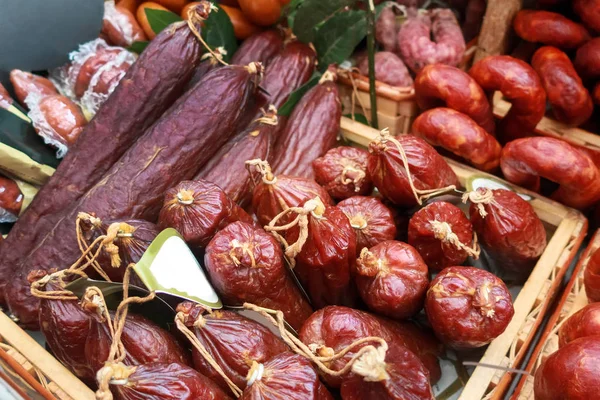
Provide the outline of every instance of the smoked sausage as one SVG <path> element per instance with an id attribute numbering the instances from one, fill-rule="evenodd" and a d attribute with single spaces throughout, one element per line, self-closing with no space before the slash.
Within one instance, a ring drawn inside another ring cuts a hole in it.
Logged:
<path id="1" fill-rule="evenodd" d="M 344 146 L 339 146 L 328 151 L 325 155 L 314 160 L 312 164 L 315 176 L 315 180 L 327 190 L 331 197 L 337 200 L 342 200 L 357 195 L 369 195 L 373 189 L 373 185 L 371 180 L 366 171 L 367 167 L 368 152 L 359 148 Z"/>
<path id="2" fill-rule="evenodd" d="M 377 81 L 380 81 L 392 86 L 399 87 L 409 87 L 413 85 L 413 80 L 405 64 L 395 53 L 389 52 L 377 52 L 375 55 L 375 77 Z M 369 74 L 369 61 L 366 57 L 359 65 L 358 67 L 361 73 L 367 77 Z"/>
<path id="3" fill-rule="evenodd" d="M 517 14 L 513 22 L 513 26 L 518 36 L 527 41 L 539 43 L 564 49 L 574 49 L 581 46 L 591 38 L 590 34 L 584 26 L 573 21 L 560 14 L 548 11 L 534 10 L 521 10 Z"/>
<path id="4" fill-rule="evenodd" d="M 576 56 L 574 62 L 575 68 L 583 80 L 594 80 L 600 78 L 600 37 L 591 40 L 577 50 Z"/>
<path id="5" fill-rule="evenodd" d="M 590 302 L 600 302 L 600 250 L 597 249 L 590 257 L 588 263 L 584 272 L 584 284 L 587 296 Z"/>
<path id="6" fill-rule="evenodd" d="M 271 29 L 256 34 L 243 41 L 239 48 L 234 54 L 231 60 L 231 64 L 246 65 L 252 62 L 261 62 L 266 68 L 272 60 L 282 49 L 284 45 L 283 38 L 279 31 Z"/>
<path id="7" fill-rule="evenodd" d="M 555 47 L 545 46 L 536 51 L 532 59 L 531 64 L 540 77 L 552 109 L 554 115 L 557 120 L 571 126 L 578 126 L 582 124 L 590 118 L 594 108 L 591 96 L 583 84 L 568 56 L 563 52 Z"/>
<path id="8" fill-rule="evenodd" d="M 499 90 L 512 104 L 510 111 L 500 122 L 498 129 L 498 136 L 502 144 L 533 132 L 539 121 L 543 118 L 546 107 L 546 94 L 539 78 L 534 69 L 525 62 L 509 56 L 489 56 L 477 62 L 468 72 L 482 88 L 490 94 Z"/>
<path id="9" fill-rule="evenodd" d="M 426 110 L 440 106 L 444 106 L 467 115 L 492 136 L 495 132 L 495 122 L 492 109 L 483 90 L 475 80 L 465 72 L 455 67 L 441 64 L 433 64 L 425 67 L 418 73 L 415 79 L 415 95 L 417 103 L 421 109 Z"/>
<path id="10" fill-rule="evenodd" d="M 14 90 L 17 99 L 21 105 L 26 106 L 25 101 L 29 94 L 34 93 L 38 93 L 42 98 L 49 95 L 57 95 L 58 93 L 52 82 L 46 78 L 16 69 L 10 72 L 10 80 Z"/>
<path id="11" fill-rule="evenodd" d="M 594 304 L 589 304 L 572 315 L 561 325 L 558 332 L 559 336 L 559 347 L 562 347 L 576 339 L 589 336 L 600 336 L 600 303 L 592 303 Z"/>
<path id="12" fill-rule="evenodd" d="M 375 197 L 359 196 L 353 196 L 338 203 L 337 207 L 341 209 L 348 218 L 352 227 L 355 231 L 357 240 L 357 250 L 359 251 L 366 247 L 369 248 L 388 240 L 392 240 L 396 237 L 397 229 L 394 219 L 394 212 L 379 199 Z"/>
<path id="13" fill-rule="evenodd" d="M 596 32 L 600 32 L 600 0 L 573 0 L 572 3 L 573 9 L 575 12 L 581 19 L 585 25 Z"/>
<path id="14" fill-rule="evenodd" d="M 540 178 L 543 177 L 559 184 L 559 188 L 552 194 L 552 198 L 570 207 L 584 209 L 593 205 L 600 200 L 600 172 L 589 156 L 584 152 L 561 140 L 547 137 L 533 137 L 516 140 L 506 145 L 502 152 L 501 168 L 506 179 L 515 184 L 538 192 L 540 188 Z"/>

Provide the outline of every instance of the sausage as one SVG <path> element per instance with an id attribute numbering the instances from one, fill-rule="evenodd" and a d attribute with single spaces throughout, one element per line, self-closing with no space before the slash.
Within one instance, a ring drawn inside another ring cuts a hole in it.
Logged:
<path id="1" fill-rule="evenodd" d="M 337 86 L 334 82 L 338 79 L 336 73 L 330 69 L 321 78 L 318 85 L 309 90 L 295 107 L 287 122 L 284 130 L 278 137 L 275 144 L 276 152 L 272 165 L 275 172 L 279 174 L 297 176 L 308 178 L 315 177 L 312 165 L 313 160 L 323 155 L 335 145 L 340 128 L 340 121 L 342 114 L 341 103 Z"/>
<path id="2" fill-rule="evenodd" d="M 263 364 L 254 363 L 247 377 L 248 385 L 239 398 L 241 400 L 275 400 L 279 399 L 294 400 L 334 400 L 327 389 L 321 382 L 317 373 L 307 358 L 288 352 L 279 354 Z"/>
<path id="3" fill-rule="evenodd" d="M 26 106 L 25 99 L 32 93 L 38 93 L 42 99 L 46 96 L 59 94 L 52 82 L 46 78 L 16 69 L 15 69 L 10 72 L 10 81 L 13 87 L 17 99 L 21 105 Z"/>
<path id="4" fill-rule="evenodd" d="M 464 264 L 469 255 L 473 254 L 476 249 L 471 250 L 471 244 L 473 240 L 473 227 L 461 209 L 450 203 L 443 201 L 436 201 L 426 206 L 415 213 L 410 220 L 408 227 L 408 243 L 415 247 L 431 271 L 440 271 L 446 267 Z"/>
<path id="5" fill-rule="evenodd" d="M 600 82 L 596 84 L 593 90 L 593 99 L 596 105 L 600 105 Z"/>
<path id="6" fill-rule="evenodd" d="M 380 81 L 392 86 L 401 87 L 405 87 L 412 86 L 413 80 L 408 69 L 404 63 L 395 53 L 389 52 L 377 52 L 375 55 L 375 76 L 376 80 Z M 362 75 L 369 76 L 369 61 L 366 57 L 359 65 L 359 69 Z"/>
<path id="7" fill-rule="evenodd" d="M 600 320 L 600 303 L 592 303 L 594 304 L 589 304 L 572 315 L 561 325 L 558 331 L 559 339 L 559 348 L 560 348 L 573 341 L 582 337 L 595 336 L 599 336 Z"/>
<path id="8" fill-rule="evenodd" d="M 573 21 L 560 14 L 548 11 L 534 10 L 521 10 L 517 14 L 513 22 L 513 26 L 517 35 L 526 41 L 539 43 L 564 49 L 574 49 L 581 46 L 591 38 L 590 34 L 584 26 Z"/>
<path id="9" fill-rule="evenodd" d="M 588 399 L 593 399 L 597 397 L 600 381 L 599 364 L 594 361 L 600 358 L 600 336 L 592 336 L 573 341 L 545 359 L 535 372 L 534 386 L 535 400 Z"/>
<path id="10" fill-rule="evenodd" d="M 358 196 L 354 196 L 340 202 L 336 205 L 348 218 L 352 227 L 355 231 L 357 240 L 357 248 L 359 251 L 365 247 L 370 248 L 382 242 L 395 239 L 397 232 L 397 228 L 394 219 L 394 215 L 391 209 L 384 205 L 381 200 L 375 197 Z"/>
<path id="11" fill-rule="evenodd" d="M 584 272 L 584 284 L 587 296 L 590 302 L 600 302 L 600 251 L 596 250 L 590 257 L 588 263 Z"/>
<path id="12" fill-rule="evenodd" d="M 198 173 L 195 179 L 203 179 L 218 184 L 233 201 L 244 207 L 252 199 L 252 180 L 246 169 L 245 161 L 256 159 L 270 160 L 273 155 L 273 147 L 276 136 L 281 128 L 282 122 L 277 116 L 277 111 L 274 106 L 268 109 L 261 118 L 254 121 L 245 129 L 227 142 Z"/>
<path id="13" fill-rule="evenodd" d="M 568 125 L 577 126 L 581 125 L 591 117 L 594 108 L 591 96 L 583 84 L 568 56 L 557 48 L 546 46 L 536 51 L 531 62 L 532 66 L 539 75 L 556 119 Z"/>
<path id="14" fill-rule="evenodd" d="M 327 190 L 331 197 L 337 200 L 342 200 L 357 195 L 369 195 L 373 189 L 373 185 L 371 180 L 366 171 L 368 155 L 367 151 L 358 148 L 345 146 L 339 146 L 328 151 L 325 155 L 314 160 L 312 164 L 315 176 L 315 180 Z"/>
<path id="15" fill-rule="evenodd" d="M 129 10 L 124 7 L 119 5 L 115 5 L 114 1 L 106 1 L 104 4 L 104 13 L 102 29 L 102 34 L 107 38 L 109 42 L 116 46 L 127 47 L 138 41 L 145 41 L 147 38 L 143 30 L 138 23 L 134 15 Z"/>
<path id="16" fill-rule="evenodd" d="M 574 12 L 579 16 L 585 25 L 596 32 L 600 32 L 600 1 L 596 0 L 573 0 L 572 4 Z"/>
<path id="17" fill-rule="evenodd" d="M 216 68 L 218 68 L 223 65 L 219 60 L 223 60 L 223 56 L 222 52 L 226 50 L 220 46 L 212 51 L 212 53 L 209 52 L 202 55 L 200 63 L 196 67 L 191 78 L 187 82 L 185 91 L 189 90 L 194 86 L 209 72 Z"/>
<path id="18" fill-rule="evenodd" d="M 503 144 L 515 139 L 525 136 L 534 130 L 538 122 L 544 117 L 546 105 L 546 94 L 538 75 L 532 67 L 523 61 L 507 56 L 489 56 L 474 64 L 469 73 L 484 90 L 489 93 L 500 91 L 512 104 L 510 111 L 500 122 L 497 130 L 499 139 Z"/>
<path id="19" fill-rule="evenodd" d="M 483 347 L 504 332 L 514 314 L 514 310 L 510 294 L 504 282 L 493 274 L 487 271 L 472 267 L 448 267 L 441 271 L 431 283 L 427 291 L 425 306 L 427 317 L 437 337 L 445 344 L 454 348 L 461 349 Z"/>
<path id="20" fill-rule="evenodd" d="M 415 79 L 415 95 L 418 106 L 424 110 L 442 106 L 450 108 L 465 114 L 471 118 L 486 131 L 494 136 L 495 131 L 495 122 L 492 109 L 483 90 L 471 76 L 457 68 L 441 64 L 435 64 L 424 67 L 417 75 Z"/>
<path id="21" fill-rule="evenodd" d="M 275 29 L 271 29 L 256 34 L 243 41 L 242 43 L 231 59 L 231 64 L 242 65 L 246 65 L 253 61 L 260 62 L 266 67 L 283 48 L 284 44 L 281 32 Z"/>
<path id="22" fill-rule="evenodd" d="M 311 307 L 289 275 L 284 260 L 280 245 L 274 237 L 263 230 L 245 222 L 236 222 L 229 225 L 215 235 L 206 248 L 204 259 L 204 265 L 212 284 L 227 305 L 240 306 L 247 302 L 263 307 L 282 311 L 287 322 L 296 330 L 300 329 L 301 325 L 312 313 Z"/>
<path id="23" fill-rule="evenodd" d="M 534 137 L 516 140 L 506 145 L 502 152 L 501 167 L 503 173 L 507 180 L 520 186 L 536 191 L 540 190 L 540 178 L 543 177 L 559 184 L 559 188 L 552 194 L 552 198 L 570 207 L 584 209 L 593 205 L 600 200 L 600 172 L 589 156 L 584 152 L 561 140 L 547 137 Z"/>
<path id="24" fill-rule="evenodd" d="M 466 7 L 464 20 L 462 27 L 462 31 L 466 41 L 468 42 L 477 37 L 480 31 L 486 11 L 487 5 L 487 0 L 469 0 Z"/>
<path id="25" fill-rule="evenodd" d="M 133 66 L 129 69 L 122 82 L 100 109 L 93 120 L 85 128 L 75 146 L 61 163 L 52 177 L 41 189 L 17 224 L 11 229 L 11 237 L 0 246 L 0 303 L 3 303 L 4 285 L 17 264 L 35 245 L 37 232 L 43 232 L 59 219 L 60 212 L 68 205 L 77 200 L 102 178 L 106 172 L 180 95 L 186 82 L 190 78 L 203 47 L 185 24 L 179 24 L 163 31 L 152 41 Z M 31 230 L 31 226 L 37 226 L 36 232 Z"/>
<path id="26" fill-rule="evenodd" d="M 67 267 L 80 256 L 73 226 L 79 211 L 94 212 L 99 219 L 114 220 L 128 218 L 138 218 L 154 221 L 158 217 L 164 193 L 173 183 L 193 177 L 200 168 L 237 128 L 244 115 L 244 109 L 249 104 L 256 90 L 261 69 L 260 65 L 251 64 L 247 67 L 231 66 L 220 68 L 212 71 L 190 91 L 186 92 L 168 112 L 143 135 L 107 173 L 105 177 L 85 194 L 77 203 L 65 210 L 61 217 L 40 241 L 38 245 L 22 263 L 24 267 L 17 271 L 12 281 L 10 301 L 11 309 L 26 325 L 37 312 L 37 301 L 29 296 L 24 280 L 30 267 L 35 265 L 38 270 L 59 266 Z M 228 115 L 224 121 L 222 115 Z"/>
<path id="27" fill-rule="evenodd" d="M 392 7 L 385 7 L 379 14 L 375 27 L 375 36 L 378 43 L 381 44 L 385 52 L 390 52 L 395 53 L 398 48 L 398 29 L 396 23 L 396 15 Z"/>
<path id="28" fill-rule="evenodd" d="M 591 40 L 578 49 L 576 55 L 574 62 L 575 68 L 580 75 L 585 80 L 595 80 L 600 78 L 600 37 Z"/>
<path id="29" fill-rule="evenodd" d="M 474 194 L 469 194 L 468 198 L 471 202 L 469 213 L 473 228 L 477 234 L 479 240 L 498 268 L 523 274 L 529 273 L 543 252 L 546 247 L 546 234 L 543 224 L 530 204 L 512 191 L 503 189 L 490 190 L 479 188 Z"/>
<path id="30" fill-rule="evenodd" d="M 103 65 L 116 59 L 125 50 L 120 48 L 107 46 L 105 42 L 100 39 L 94 41 L 81 46 L 80 50 L 71 56 L 75 59 L 69 68 L 67 74 L 67 79 L 65 83 L 77 98 L 81 98 L 89 86 L 92 78 L 95 74 Z"/>
<path id="31" fill-rule="evenodd" d="M 466 48 L 466 44 L 460 27 L 451 9 L 432 9 L 425 14 L 418 13 L 416 9 L 409 9 L 407 19 L 402 25 L 398 34 L 398 46 L 403 60 L 412 71 L 417 73 L 427 65 L 439 63 L 453 66 L 457 66 L 463 58 Z M 433 35 L 433 40 L 429 39 Z"/>
<path id="32" fill-rule="evenodd" d="M 424 190 L 444 188 L 450 185 L 458 185 L 458 178 L 444 159 L 426 142 L 422 139 L 412 135 L 402 135 L 395 138 L 382 137 L 370 143 L 369 148 L 368 173 L 372 178 L 375 185 L 384 198 L 399 206 L 410 207 L 419 204 L 411 187 L 407 172 L 399 151 L 394 141 L 398 142 L 403 149 L 407 159 L 412 181 L 417 190 Z"/>
<path id="33" fill-rule="evenodd" d="M 286 344 L 268 329 L 259 323 L 245 317 L 232 311 L 216 310 L 209 313 L 201 305 L 185 302 L 177 306 L 178 315 L 183 318 L 183 322 L 193 333 L 199 341 L 232 381 L 242 390 L 247 386 L 246 378 L 253 362 L 262 363 L 267 362 L 277 355 L 288 351 Z M 226 382 L 194 347 L 193 356 L 195 369 L 212 380 L 225 390 L 229 390 Z"/>
<path id="34" fill-rule="evenodd" d="M 13 101 L 13 100 L 8 92 L 5 87 L 1 84 L 0 85 L 0 107 L 6 109 L 7 109 L 12 105 Z"/>
<path id="35" fill-rule="evenodd" d="M 15 181 L 4 176 L 0 175 L 0 223 L 11 223 L 16 221 L 22 209 L 24 197 L 19 187 Z"/>
<path id="36" fill-rule="evenodd" d="M 463 158 L 476 167 L 484 171 L 493 171 L 497 169 L 500 163 L 501 147 L 496 139 L 465 114 L 448 108 L 436 108 L 420 114 L 412 124 L 412 133 L 423 138 L 432 145 L 441 147 Z"/>
<path id="37" fill-rule="evenodd" d="M 363 248 L 355 265 L 354 274 L 359 294 L 370 310 L 379 314 L 396 319 L 406 319 L 412 317 L 422 309 L 426 291 L 429 283 L 427 266 L 415 248 L 403 242 L 388 240 L 380 243 L 370 248 Z"/>

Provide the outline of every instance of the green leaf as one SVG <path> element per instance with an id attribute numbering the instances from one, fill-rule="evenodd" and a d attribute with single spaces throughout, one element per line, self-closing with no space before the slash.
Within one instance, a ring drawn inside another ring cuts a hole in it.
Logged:
<path id="1" fill-rule="evenodd" d="M 303 85 L 291 93 L 288 99 L 284 105 L 278 110 L 278 115 L 285 116 L 289 116 L 292 112 L 298 102 L 299 102 L 306 92 L 316 85 L 319 81 L 322 75 L 321 73 L 315 72 L 309 80 Z"/>
<path id="2" fill-rule="evenodd" d="M 369 122 L 366 116 L 362 114 L 356 113 L 352 114 L 346 114 L 343 116 L 354 120 L 365 125 L 370 126 Z"/>
<path id="3" fill-rule="evenodd" d="M 175 22 L 182 21 L 182 18 L 178 15 L 170 11 L 161 10 L 146 8 L 145 13 L 151 28 L 156 34 L 160 33 L 166 27 Z"/>
<path id="4" fill-rule="evenodd" d="M 128 50 L 138 54 L 141 54 L 149 44 L 151 42 L 147 41 L 137 41 L 133 43 L 128 47 Z"/>
<path id="5" fill-rule="evenodd" d="M 357 0 L 306 0 L 300 4 L 297 10 L 293 25 L 293 31 L 299 40 L 305 43 L 314 42 L 316 35 L 316 28 L 336 13 L 346 7 L 354 5 Z"/>
<path id="6" fill-rule="evenodd" d="M 228 15 L 221 7 L 217 5 L 218 10 L 213 10 L 209 15 L 208 19 L 204 22 L 204 26 L 202 30 L 202 36 L 207 43 L 213 50 L 219 47 L 223 47 L 228 52 L 222 59 L 228 63 L 238 47 L 238 43 L 234 33 L 233 25 Z"/>
<path id="7" fill-rule="evenodd" d="M 288 16 L 287 17 L 288 27 L 293 30 L 294 28 L 294 23 L 297 12 L 298 7 L 305 1 L 303 0 L 293 0 L 283 9 L 283 14 Z"/>
<path id="8" fill-rule="evenodd" d="M 359 10 L 349 10 L 337 14 L 330 18 L 318 31 L 318 35 L 314 43 L 319 59 L 319 65 L 321 69 L 325 69 L 329 64 L 342 62 L 350 57 L 359 43 L 364 39 L 367 33 L 367 27 L 366 12 Z"/>

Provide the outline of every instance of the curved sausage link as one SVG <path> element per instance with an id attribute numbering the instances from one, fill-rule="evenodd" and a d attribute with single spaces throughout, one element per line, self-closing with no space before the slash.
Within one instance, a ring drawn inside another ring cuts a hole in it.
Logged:
<path id="1" fill-rule="evenodd" d="M 557 120 L 569 125 L 578 126 L 585 122 L 591 117 L 593 110 L 593 104 L 592 99 L 588 91 L 583 85 L 581 80 L 569 58 L 566 54 L 557 48 L 549 46 L 545 46 L 536 51 L 532 59 L 531 65 L 539 75 L 543 86 L 546 91 L 553 113 Z"/>
<path id="2" fill-rule="evenodd" d="M 441 106 L 446 106 L 467 115 L 490 134 L 495 134 L 495 122 L 492 109 L 483 90 L 473 78 L 458 68 L 441 64 L 433 64 L 423 68 L 416 77 L 414 83 L 416 100 L 420 108 L 425 110 Z"/>
<path id="3" fill-rule="evenodd" d="M 557 47 L 564 49 L 573 49 L 581 46 L 591 38 L 590 34 L 584 26 L 573 21 L 557 13 L 547 11 L 521 10 L 516 16 L 513 22 L 513 26 L 517 35 L 526 41 L 540 43 Z"/>
<path id="4" fill-rule="evenodd" d="M 558 139 L 545 137 L 532 137 L 516 140 L 507 144 L 502 151 L 501 165 L 502 171 L 507 180 L 521 186 L 537 191 L 540 187 L 540 177 L 556 182 L 560 185 L 559 189 L 553 193 L 552 198 L 568 206 L 580 209 L 584 209 L 594 204 L 600 200 L 600 172 L 588 155 L 568 143 Z"/>
<path id="5" fill-rule="evenodd" d="M 572 5 L 575 12 L 581 19 L 585 25 L 597 32 L 600 32 L 600 0 L 573 0 Z"/>
<path id="6" fill-rule="evenodd" d="M 421 114 L 414 122 L 412 128 L 413 134 L 421 137 L 434 146 L 442 147 L 467 160 L 477 168 L 486 171 L 492 171 L 499 166 L 502 147 L 493 136 L 488 133 L 473 120 L 463 113 L 447 108 L 435 108 Z"/>
<path id="7" fill-rule="evenodd" d="M 510 111 L 500 122 L 497 131 L 502 143 L 526 136 L 533 131 L 544 115 L 546 106 L 546 95 L 538 75 L 532 67 L 525 62 L 509 56 L 489 56 L 474 64 L 469 73 L 486 92 L 500 91 L 512 104 Z"/>

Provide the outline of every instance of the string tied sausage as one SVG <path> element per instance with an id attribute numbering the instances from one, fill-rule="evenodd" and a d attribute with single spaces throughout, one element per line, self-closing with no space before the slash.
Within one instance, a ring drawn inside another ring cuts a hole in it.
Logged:
<path id="1" fill-rule="evenodd" d="M 462 201 L 465 205 L 469 201 L 477 206 L 478 211 L 482 218 L 485 218 L 488 214 L 484 206 L 486 204 L 491 204 L 494 200 L 494 196 L 492 190 L 486 188 L 482 188 L 482 189 L 464 193 L 462 197 Z"/>
<path id="2" fill-rule="evenodd" d="M 451 226 L 447 222 L 443 222 L 435 220 L 430 222 L 432 228 L 436 239 L 446 242 L 450 243 L 460 250 L 464 250 L 467 254 L 475 259 L 478 259 L 480 255 L 480 248 L 478 244 L 477 238 L 477 234 L 474 232 L 472 246 L 470 247 L 461 242 L 456 234 L 452 230 Z"/>

